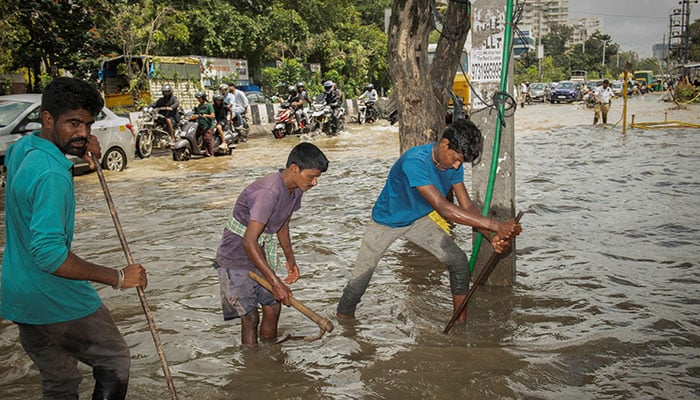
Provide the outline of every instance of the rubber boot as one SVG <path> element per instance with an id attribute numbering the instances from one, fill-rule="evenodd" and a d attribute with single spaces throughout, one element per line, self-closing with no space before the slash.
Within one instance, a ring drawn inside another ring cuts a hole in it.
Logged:
<path id="1" fill-rule="evenodd" d="M 92 397 L 92 400 L 124 400 L 126 397 L 128 385 L 128 377 L 124 379 L 120 378 L 116 372 L 112 370 L 108 370 L 101 367 L 95 367 L 93 370 L 93 376 L 95 380 L 95 386 Z"/>

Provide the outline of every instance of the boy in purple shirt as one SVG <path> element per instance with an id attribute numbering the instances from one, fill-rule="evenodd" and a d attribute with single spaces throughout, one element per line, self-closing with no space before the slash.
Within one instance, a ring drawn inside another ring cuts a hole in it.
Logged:
<path id="1" fill-rule="evenodd" d="M 280 303 L 290 306 L 292 293 L 275 272 L 277 265 L 276 245 L 281 246 L 286 260 L 287 277 L 283 280 L 289 285 L 299 279 L 299 270 L 294 257 L 289 230 L 289 223 L 292 213 L 300 208 L 303 193 L 317 185 L 319 176 L 327 170 L 329 161 L 321 150 L 311 143 L 300 143 L 290 152 L 285 168 L 252 182 L 239 196 L 225 226 L 214 264 L 219 276 L 222 307 L 225 320 L 241 318 L 242 326 L 241 332 L 242 344 L 247 347 L 256 347 L 258 326 L 260 322 L 257 306 L 261 303 L 263 312 L 260 335 L 263 340 L 277 337 L 277 326 L 281 308 Z M 251 270 L 262 275 L 271 284 L 273 291 L 269 291 L 250 279 L 247 274 Z"/>

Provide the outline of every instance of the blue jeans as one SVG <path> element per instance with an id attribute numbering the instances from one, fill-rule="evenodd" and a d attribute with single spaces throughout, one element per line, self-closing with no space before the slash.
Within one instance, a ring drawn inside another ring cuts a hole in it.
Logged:
<path id="1" fill-rule="evenodd" d="M 337 308 L 338 313 L 348 315 L 354 315 L 355 310 L 368 286 L 372 276 L 382 256 L 389 246 L 399 237 L 403 237 L 434 255 L 441 262 L 448 267 L 452 295 L 462 295 L 468 292 L 470 275 L 467 256 L 457 243 L 426 215 L 407 227 L 393 228 L 370 221 L 366 229 L 349 282 L 344 289 Z"/>
<path id="2" fill-rule="evenodd" d="M 96 312 L 80 319 L 47 325 L 30 325 L 18 323 L 20 342 L 25 350 L 39 370 L 42 382 L 43 399 L 78 399 L 82 374 L 78 368 L 78 360 L 92 367 L 95 384 L 92 399 L 108 400 L 123 400 L 126 396 L 129 378 L 130 360 L 130 351 L 124 339 L 118 330 L 107 308 L 102 304 Z"/>

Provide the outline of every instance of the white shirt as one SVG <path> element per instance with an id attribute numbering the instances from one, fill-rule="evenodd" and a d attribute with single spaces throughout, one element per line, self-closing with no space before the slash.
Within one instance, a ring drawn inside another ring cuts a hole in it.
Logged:
<path id="1" fill-rule="evenodd" d="M 363 94 L 359 96 L 359 99 L 367 98 L 368 101 L 375 102 L 378 100 L 378 94 L 375 88 L 370 91 L 366 90 Z"/>
<path id="2" fill-rule="evenodd" d="M 247 108 L 249 104 L 247 97 L 243 91 L 236 89 L 233 93 L 233 98 L 232 107 L 233 111 L 239 113 L 243 113 Z"/>
<path id="3" fill-rule="evenodd" d="M 610 86 L 607 87 L 607 88 L 602 85 L 601 86 L 597 88 L 595 95 L 598 101 L 603 104 L 607 104 L 610 103 L 611 98 L 615 96 Z"/>

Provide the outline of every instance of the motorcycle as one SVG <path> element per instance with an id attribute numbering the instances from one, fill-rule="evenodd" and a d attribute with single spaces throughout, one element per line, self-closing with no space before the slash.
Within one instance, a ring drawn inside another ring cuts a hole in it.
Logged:
<path id="1" fill-rule="evenodd" d="M 595 108 L 596 105 L 596 101 L 592 91 L 590 91 L 584 95 L 583 99 L 585 104 L 587 108 Z"/>
<path id="2" fill-rule="evenodd" d="M 360 125 L 366 122 L 370 123 L 374 122 L 379 119 L 379 114 L 377 110 L 374 106 L 374 101 L 363 101 L 358 104 L 358 112 L 357 121 Z"/>
<path id="3" fill-rule="evenodd" d="M 294 108 L 289 106 L 289 104 L 285 102 L 274 117 L 274 122 L 275 124 L 272 132 L 275 138 L 279 139 L 291 134 L 300 134 L 308 130 L 307 125 L 305 120 L 302 120 L 299 125 L 297 122 Z"/>
<path id="4" fill-rule="evenodd" d="M 232 122 L 233 126 L 233 133 L 231 133 L 235 135 L 235 143 L 242 142 L 247 142 L 250 129 L 248 121 L 248 115 L 242 115 L 241 118 L 243 122 Z"/>
<path id="5" fill-rule="evenodd" d="M 315 99 L 311 105 L 309 109 L 309 113 L 310 119 L 309 123 L 310 129 L 313 132 L 322 128 L 324 124 L 325 118 L 325 111 L 326 107 L 325 102 L 321 99 Z"/>
<path id="6" fill-rule="evenodd" d="M 334 121 L 333 115 L 333 111 L 331 107 L 327 106 L 324 110 L 326 123 L 324 124 L 323 129 L 324 133 L 330 136 L 336 135 L 345 129 L 345 111 L 343 107 L 339 107 L 337 110 L 337 117 Z"/>
<path id="7" fill-rule="evenodd" d="M 345 112 L 343 107 L 338 108 L 337 120 L 337 124 L 334 123 L 333 118 L 333 111 L 331 107 L 323 102 L 323 100 L 316 99 L 312 104 L 311 109 L 311 123 L 310 121 L 311 131 L 315 131 L 319 129 L 326 134 L 330 136 L 336 135 L 345 128 Z"/>
<path id="8" fill-rule="evenodd" d="M 202 136 L 197 134 L 197 117 L 189 112 L 185 119 L 186 121 L 178 132 L 178 136 L 173 147 L 172 153 L 174 161 L 188 161 L 194 156 L 204 156 L 206 152 L 206 145 Z M 212 140 L 214 151 L 214 156 L 231 155 L 236 146 L 238 139 L 238 132 L 228 126 L 224 131 L 224 135 L 226 146 L 225 150 L 220 147 L 221 143 L 221 139 L 218 133 L 214 131 Z"/>
<path id="9" fill-rule="evenodd" d="M 151 156 L 154 150 L 160 150 L 169 149 L 171 140 L 167 128 L 166 117 L 158 113 L 159 109 L 152 107 L 144 107 L 142 110 L 142 117 L 140 123 L 140 128 L 136 137 L 135 150 L 136 156 L 143 159 Z M 173 127 L 176 138 L 178 134 L 179 122 Z"/>

